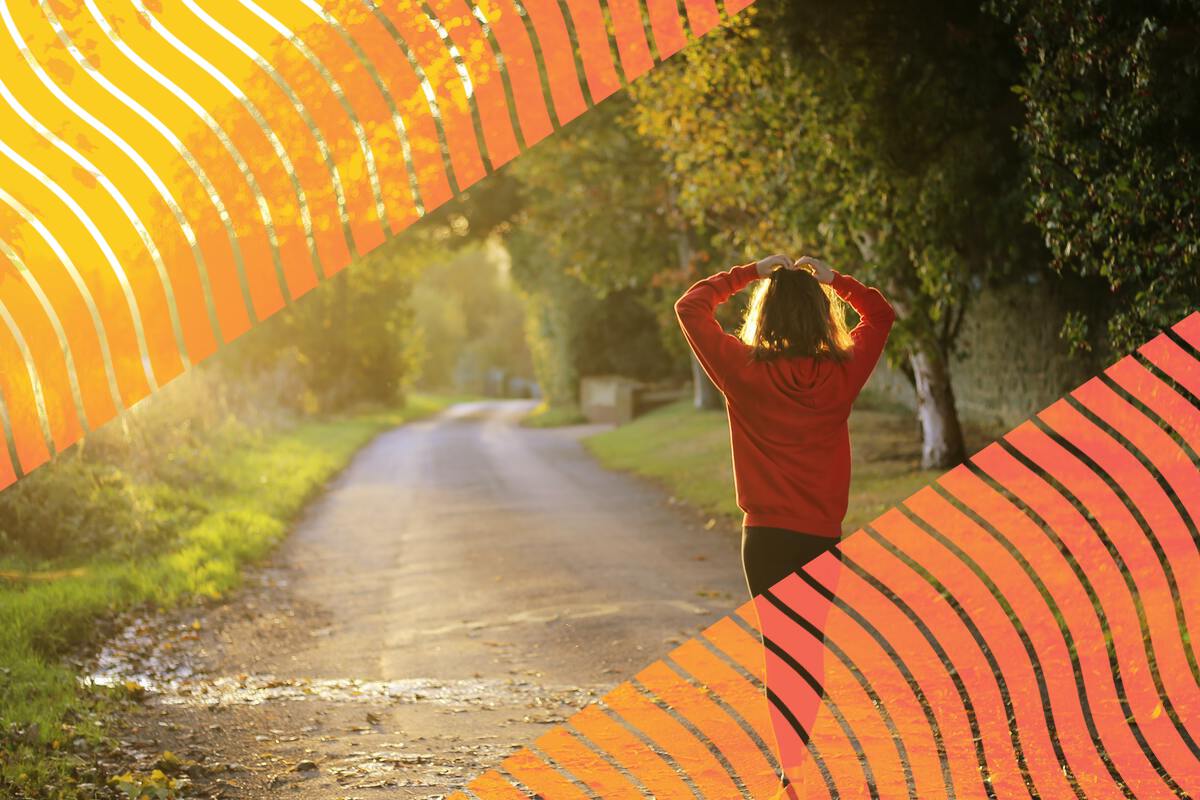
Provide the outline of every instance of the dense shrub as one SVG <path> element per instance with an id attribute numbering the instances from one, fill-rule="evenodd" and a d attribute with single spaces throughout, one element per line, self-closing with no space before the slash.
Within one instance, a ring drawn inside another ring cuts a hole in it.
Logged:
<path id="1" fill-rule="evenodd" d="M 263 431 L 290 424 L 293 415 L 282 409 L 282 393 L 295 392 L 295 384 L 274 371 L 250 380 L 233 381 L 223 374 L 220 356 L 166 385 L 160 393 L 138 405 L 0 494 L 0 556 L 30 565 L 105 557 L 133 559 L 159 552 L 207 509 L 205 496 L 227 485 L 217 454 L 231 444 L 251 446 Z"/>

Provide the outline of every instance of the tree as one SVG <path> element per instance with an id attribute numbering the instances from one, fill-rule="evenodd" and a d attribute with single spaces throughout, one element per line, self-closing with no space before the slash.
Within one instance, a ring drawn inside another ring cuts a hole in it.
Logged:
<path id="1" fill-rule="evenodd" d="M 971 295 L 987 283 L 1038 261 L 1032 227 L 1023 223 L 1016 164 L 1019 154 L 1010 133 L 1022 113 L 1009 88 L 1019 68 L 1019 56 L 1005 28 L 971 2 L 896 3 L 891 0 L 823 0 L 751 8 L 633 86 L 638 130 L 660 150 L 686 216 L 714 234 L 714 248 L 753 257 L 769 251 L 817 253 L 881 286 L 899 313 L 889 345 L 889 360 L 904 371 L 916 389 L 925 467 L 948 467 L 964 458 L 962 436 L 950 380 L 950 360 Z"/>
<path id="2" fill-rule="evenodd" d="M 1107 320 L 1108 348 L 1126 352 L 1200 305 L 1200 5 L 1194 0 L 1154 0 L 1138 3 L 1089 0 L 994 0 L 988 5 L 999 18 L 1013 25 L 1025 67 L 1014 88 L 1028 112 L 1017 135 L 1029 158 L 1029 216 L 1041 230 L 1057 271 L 1104 278 L 1114 294 L 1114 302 L 1093 315 L 1070 314 L 1063 330 L 1075 346 L 1085 346 L 1091 322 Z"/>
<path id="3" fill-rule="evenodd" d="M 615 334 L 607 354 L 589 361 L 579 345 L 570 352 L 583 359 L 575 368 L 599 369 L 602 364 L 637 377 L 649 378 L 678 372 L 669 359 L 673 354 L 680 364 L 688 354 L 671 309 L 675 298 L 685 286 L 694 249 L 688 244 L 692 232 L 673 204 L 672 188 L 665 178 L 659 157 L 624 119 L 631 109 L 627 95 L 616 95 L 510 166 L 513 178 L 521 183 L 521 212 L 512 223 L 523 235 L 540 241 L 536 255 L 542 267 L 536 280 L 524 283 L 528 291 L 538 291 L 549 263 L 571 280 L 554 280 L 552 290 L 572 293 L 585 286 L 599 298 L 599 305 L 592 307 L 575 297 L 580 309 L 562 324 L 585 325 L 591 311 L 608 314 L 608 326 L 594 327 L 588 340 L 602 332 Z M 697 393 L 704 405 L 712 406 L 714 391 Z M 577 339 L 582 328 L 560 334 Z M 621 346 L 631 351 L 624 358 L 614 349 Z M 514 253 L 514 264 L 519 276 L 521 257 Z"/>
<path id="4" fill-rule="evenodd" d="M 414 333 L 411 294 L 413 282 L 420 266 L 437 256 L 437 247 L 410 238 L 401 250 L 399 239 L 385 244 L 357 264 L 328 279 L 333 284 L 309 292 L 263 324 L 249 331 L 225 357 L 224 364 L 232 375 L 257 373 L 280 367 L 300 376 L 306 392 L 295 399 L 308 411 L 338 410 L 359 402 L 402 403 L 416 367 L 420 344 Z"/>
<path id="5" fill-rule="evenodd" d="M 558 409 L 577 406 L 580 374 L 578 354 L 575 349 L 579 339 L 574 333 L 578 321 L 588 309 L 598 303 L 594 293 L 576 278 L 568 274 L 547 251 L 544 238 L 537 232 L 518 226 L 512 230 L 505 243 L 512 258 L 514 280 L 525 296 L 525 333 L 532 359 L 533 366 L 545 403 Z"/>
<path id="6" fill-rule="evenodd" d="M 499 370 L 507 377 L 532 378 L 532 369 L 523 333 L 524 307 L 508 276 L 506 252 L 496 239 L 482 246 L 466 246 L 456 249 L 450 257 L 428 264 L 414 284 L 412 296 L 416 330 L 423 345 L 420 366 L 420 383 L 431 388 L 479 391 L 488 370 Z"/>

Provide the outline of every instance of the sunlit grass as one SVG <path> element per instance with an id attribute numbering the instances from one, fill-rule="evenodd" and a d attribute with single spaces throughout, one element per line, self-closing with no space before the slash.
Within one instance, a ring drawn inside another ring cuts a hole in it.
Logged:
<path id="1" fill-rule="evenodd" d="M 149 514 L 156 504 L 170 507 L 184 501 L 202 504 L 198 520 L 175 536 L 169 549 L 135 562 L 123 562 L 104 554 L 57 579 L 19 580 L 16 570 L 0 584 L 0 756 L 0 792 L 7 786 L 40 787 L 52 784 L 67 788 L 71 765 L 85 760 L 69 752 L 71 741 L 80 736 L 97 743 L 101 737 L 102 714 L 109 701 L 100 693 L 79 687 L 75 670 L 62 658 L 95 638 L 97 621 L 141 604 L 164 607 L 201 598 L 219 598 L 238 586 L 242 568 L 266 555 L 286 534 L 290 523 L 308 500 L 349 461 L 353 454 L 379 432 L 436 411 L 458 398 L 417 395 L 402 409 L 384 409 L 307 422 L 233 446 L 224 441 L 212 462 L 220 471 L 219 490 L 196 493 L 192 485 L 135 484 L 133 490 L 146 499 Z M 24 733 L 18 737 L 8 733 L 10 724 Z"/>
<path id="2" fill-rule="evenodd" d="M 525 417 L 520 421 L 524 427 L 543 428 L 558 427 L 583 423 L 587 421 L 581 410 L 577 406 L 555 407 L 543 402 L 538 405 Z"/>
<path id="3" fill-rule="evenodd" d="M 728 427 L 724 411 L 698 411 L 686 400 L 653 411 L 626 425 L 591 436 L 584 444 L 607 467 L 623 470 L 658 481 L 677 498 L 708 514 L 740 522 L 741 513 L 735 502 Z M 850 418 L 853 469 L 849 507 L 843 529 L 849 534 L 939 476 L 943 471 L 920 469 L 921 442 L 912 411 L 864 392 Z M 968 452 L 975 452 L 1000 431 L 984 431 L 967 425 Z"/>

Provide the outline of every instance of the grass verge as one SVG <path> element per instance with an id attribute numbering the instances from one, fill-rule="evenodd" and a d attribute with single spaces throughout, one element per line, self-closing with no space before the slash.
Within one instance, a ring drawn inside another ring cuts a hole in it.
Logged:
<path id="1" fill-rule="evenodd" d="M 74 564 L 51 579 L 16 579 L 20 570 L 0 570 L 7 578 L 0 580 L 0 796 L 47 798 L 94 796 L 79 784 L 88 783 L 89 753 L 103 742 L 102 721 L 114 698 L 103 691 L 80 686 L 76 670 L 62 658 L 97 638 L 98 622 L 137 605 L 164 607 L 205 598 L 218 599 L 238 585 L 242 567 L 266 555 L 286 534 L 290 523 L 310 498 L 379 432 L 438 411 L 458 398 L 414 395 L 403 410 L 372 410 L 342 417 L 304 421 L 288 429 L 265 434 L 250 446 L 216 445 L 227 451 L 212 453 L 221 478 L 199 490 L 195 484 L 144 483 L 130 485 L 145 514 L 186 505 L 194 511 L 190 525 L 179 532 L 161 552 L 132 561 L 101 555 L 93 560 Z"/>
<path id="2" fill-rule="evenodd" d="M 664 406 L 618 428 L 588 437 L 583 443 L 604 466 L 636 474 L 659 482 L 676 497 L 715 519 L 724 519 L 740 525 L 741 513 L 734 496 L 729 436 L 725 411 L 697 411 L 688 400 Z M 943 471 L 920 469 L 921 440 L 912 411 L 864 391 L 850 418 L 853 470 L 848 513 L 843 528 L 850 533 L 938 477 Z M 966 425 L 967 451 L 973 453 L 1001 433 Z"/>
<path id="3" fill-rule="evenodd" d="M 558 427 L 583 423 L 588 421 L 577 406 L 554 407 L 542 402 L 520 421 L 522 426 L 533 428 L 543 428 Z"/>

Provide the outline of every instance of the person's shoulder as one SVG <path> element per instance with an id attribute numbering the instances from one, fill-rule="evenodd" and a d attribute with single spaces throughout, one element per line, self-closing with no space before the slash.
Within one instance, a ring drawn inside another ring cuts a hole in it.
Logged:
<path id="1" fill-rule="evenodd" d="M 732 334 L 726 334 L 735 344 L 735 358 L 731 359 L 724 378 L 727 385 L 738 382 L 744 383 L 748 380 L 753 380 L 749 376 L 761 369 L 764 362 L 756 358 L 754 348 Z"/>

